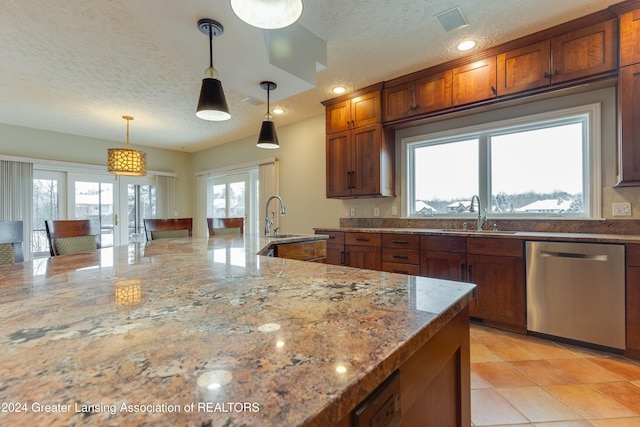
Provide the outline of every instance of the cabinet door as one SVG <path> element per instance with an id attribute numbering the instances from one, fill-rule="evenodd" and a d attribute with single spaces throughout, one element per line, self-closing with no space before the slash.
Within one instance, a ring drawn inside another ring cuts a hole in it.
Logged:
<path id="1" fill-rule="evenodd" d="M 636 10 L 622 14 L 619 19 L 620 67 L 635 64 L 640 62 L 640 10 Z"/>
<path id="2" fill-rule="evenodd" d="M 626 297 L 626 347 L 628 352 L 633 353 L 636 358 L 640 357 L 640 245 L 636 244 L 630 244 L 626 246 Z"/>
<path id="3" fill-rule="evenodd" d="M 541 42 L 503 53 L 497 56 L 497 89 L 498 95 L 503 95 L 515 93 L 550 85 L 550 77 L 549 79 L 551 55 L 550 40 Z"/>
<path id="4" fill-rule="evenodd" d="M 365 246 L 345 245 L 347 262 L 350 267 L 360 268 L 381 271 L 381 247 Z"/>
<path id="5" fill-rule="evenodd" d="M 327 135 L 326 140 L 326 193 L 327 197 L 343 197 L 351 195 L 351 184 L 350 184 L 352 172 L 351 149 L 351 136 L 350 131 L 336 133 Z"/>
<path id="6" fill-rule="evenodd" d="M 617 64 L 616 25 L 616 20 L 609 20 L 553 38 L 551 43 L 552 57 L 552 83 L 557 83 L 609 71 L 615 69 Z"/>
<path id="7" fill-rule="evenodd" d="M 407 83 L 387 88 L 383 90 L 384 110 L 383 120 L 386 122 L 409 117 L 413 115 L 415 102 L 414 93 L 414 82 L 412 81 Z"/>
<path id="8" fill-rule="evenodd" d="M 352 128 L 357 128 L 364 126 L 380 123 L 382 118 L 381 113 L 381 91 L 376 91 L 374 92 L 356 97 L 351 100 L 351 124 Z"/>
<path id="9" fill-rule="evenodd" d="M 487 321 L 491 321 L 520 330 L 526 329 L 525 285 L 524 280 L 524 258 L 481 255 L 467 255 L 467 281 L 477 284 L 477 293 L 475 301 L 471 308 L 471 316 L 481 318 Z"/>
<path id="10" fill-rule="evenodd" d="M 451 69 L 446 71 L 422 78 L 415 81 L 414 85 L 415 101 L 413 113 L 415 115 L 436 111 L 452 107 L 453 103 L 453 94 L 452 90 L 453 78 L 453 73 Z"/>
<path id="11" fill-rule="evenodd" d="M 349 99 L 326 107 L 326 133 L 329 134 L 344 131 L 350 129 L 351 125 L 351 104 Z"/>
<path id="12" fill-rule="evenodd" d="M 619 113 L 619 125 L 621 129 L 619 130 L 618 181 L 618 185 L 625 186 L 640 185 L 640 105 L 638 101 L 640 98 L 640 64 L 620 68 L 619 82 L 618 83 Z"/>
<path id="13" fill-rule="evenodd" d="M 326 258 L 325 263 L 335 265 L 344 265 L 345 260 L 345 256 L 344 252 L 345 250 L 343 244 L 339 244 L 327 243 L 326 248 Z"/>
<path id="14" fill-rule="evenodd" d="M 381 174 L 381 152 L 382 130 L 381 124 L 359 127 L 351 131 L 352 151 L 351 195 L 355 196 L 368 196 L 380 194 Z"/>
<path id="15" fill-rule="evenodd" d="M 466 255 L 462 253 L 427 251 L 422 251 L 420 263 L 421 267 L 421 275 L 423 276 L 447 280 L 462 281 L 466 281 Z"/>
<path id="16" fill-rule="evenodd" d="M 496 56 L 484 59 L 459 67 L 453 68 L 453 106 L 461 105 L 488 99 L 492 98 L 496 96 Z"/>

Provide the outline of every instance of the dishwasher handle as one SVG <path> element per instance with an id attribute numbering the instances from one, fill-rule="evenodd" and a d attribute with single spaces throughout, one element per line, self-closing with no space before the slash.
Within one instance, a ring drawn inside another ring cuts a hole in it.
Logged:
<path id="1" fill-rule="evenodd" d="M 554 251 L 540 250 L 539 254 L 542 257 L 568 258 L 576 259 L 580 259 L 600 261 L 607 261 L 609 257 L 605 254 L 589 254 L 570 252 L 560 252 Z"/>

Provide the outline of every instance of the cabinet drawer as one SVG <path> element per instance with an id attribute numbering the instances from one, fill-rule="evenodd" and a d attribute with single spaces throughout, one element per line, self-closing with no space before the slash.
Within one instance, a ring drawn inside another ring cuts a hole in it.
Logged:
<path id="1" fill-rule="evenodd" d="M 343 232 L 335 231 L 321 230 L 317 230 L 316 229 L 315 234 L 320 235 L 328 235 L 329 237 L 327 241 L 327 244 L 344 244 L 345 240 L 345 233 Z"/>
<path id="2" fill-rule="evenodd" d="M 382 234 L 382 246 L 386 248 L 395 248 L 414 249 L 418 250 L 420 247 L 420 236 L 416 234 Z"/>
<path id="3" fill-rule="evenodd" d="M 418 265 L 397 263 L 393 262 L 389 262 L 383 261 L 382 266 L 382 271 L 394 273 L 406 274 L 415 276 L 420 274 L 420 268 Z"/>
<path id="4" fill-rule="evenodd" d="M 466 253 L 466 238 L 459 236 L 449 236 L 427 235 L 421 236 L 420 245 L 421 250 L 443 252 Z"/>
<path id="5" fill-rule="evenodd" d="M 524 258 L 524 249 L 523 240 L 517 239 L 484 238 L 483 238 L 467 238 L 467 253 L 472 254 L 513 257 Z"/>
<path id="6" fill-rule="evenodd" d="M 420 260 L 420 254 L 419 250 L 409 249 L 403 249 L 389 248 L 383 247 L 382 252 L 382 261 L 385 262 L 401 263 L 412 264 L 419 264 Z"/>
<path id="7" fill-rule="evenodd" d="M 347 245 L 368 246 L 381 246 L 381 234 L 377 233 L 370 233 L 350 232 L 346 232 L 345 235 L 345 242 Z"/>
<path id="8" fill-rule="evenodd" d="M 627 244 L 626 247 L 626 266 L 640 266 L 640 244 Z"/>

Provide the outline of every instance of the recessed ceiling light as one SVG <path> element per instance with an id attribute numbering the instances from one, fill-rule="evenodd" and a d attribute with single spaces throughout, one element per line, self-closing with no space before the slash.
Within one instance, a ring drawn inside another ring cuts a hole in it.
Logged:
<path id="1" fill-rule="evenodd" d="M 337 94 L 341 94 L 345 92 L 346 90 L 347 89 L 343 86 L 337 86 L 332 89 L 333 93 Z"/>
<path id="2" fill-rule="evenodd" d="M 456 48 L 460 51 L 466 51 L 471 49 L 476 46 L 476 42 L 472 40 L 466 40 L 458 44 Z"/>
<path id="3" fill-rule="evenodd" d="M 272 109 L 272 112 L 275 114 L 282 114 L 286 111 L 284 109 L 279 107 L 276 107 Z"/>

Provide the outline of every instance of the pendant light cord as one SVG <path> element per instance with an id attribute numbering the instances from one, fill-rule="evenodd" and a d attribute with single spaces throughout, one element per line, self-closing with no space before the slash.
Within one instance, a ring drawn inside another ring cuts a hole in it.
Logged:
<path id="1" fill-rule="evenodd" d="M 213 68 L 212 61 L 212 36 L 213 38 L 212 27 L 210 23 L 209 25 L 209 33 L 210 51 L 210 67 Z"/>

